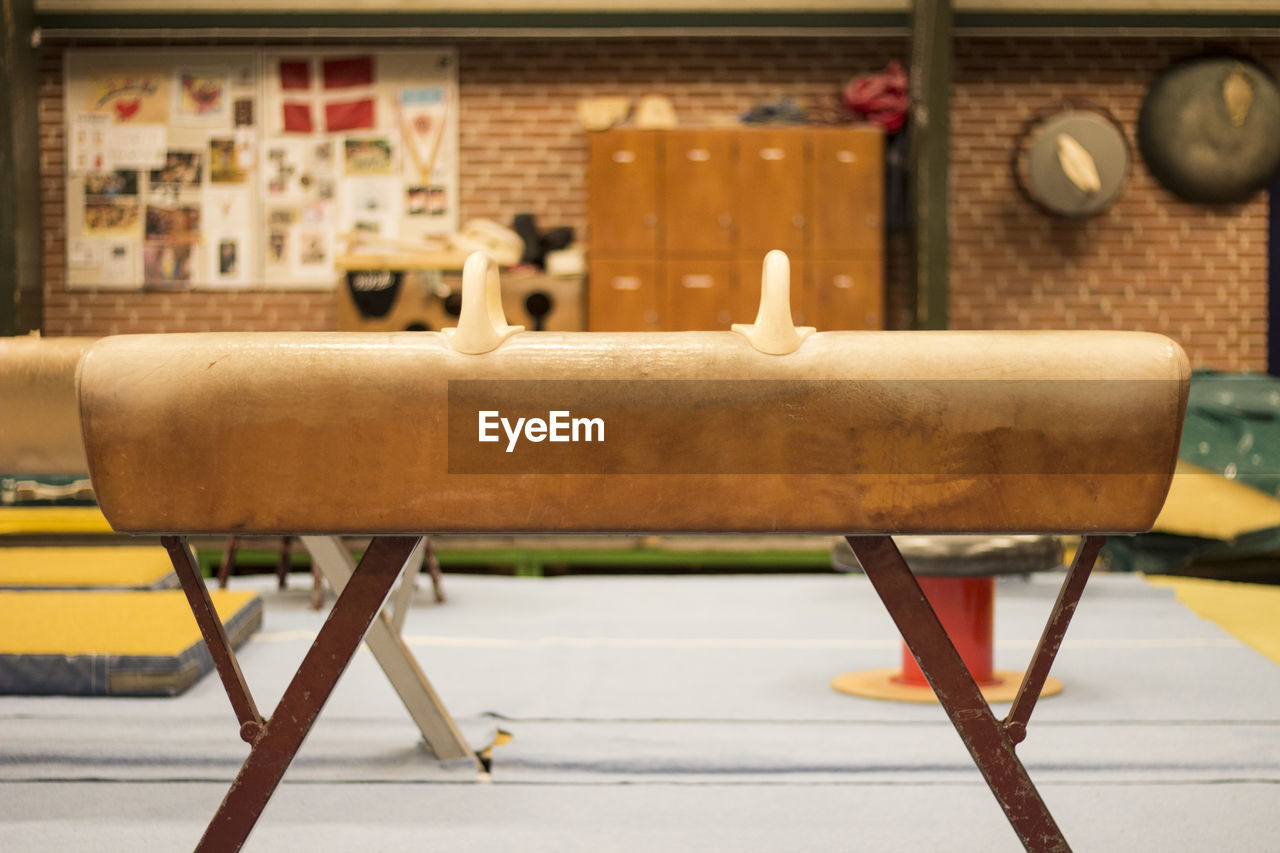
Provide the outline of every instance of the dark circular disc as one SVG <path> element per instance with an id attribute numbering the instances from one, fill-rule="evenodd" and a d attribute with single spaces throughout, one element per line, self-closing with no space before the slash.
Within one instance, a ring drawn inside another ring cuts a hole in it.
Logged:
<path id="1" fill-rule="evenodd" d="M 554 302 L 552 298 L 547 294 L 541 291 L 534 291 L 527 296 L 525 302 L 525 310 L 531 317 L 538 318 L 545 317 L 552 309 Z"/>
<path id="2" fill-rule="evenodd" d="M 1165 70 L 1152 85 L 1141 107 L 1138 124 L 1138 143 L 1147 166 L 1164 187 L 1186 201 L 1210 204 L 1240 203 L 1267 185 L 1280 166 L 1280 90 L 1271 74 L 1256 63 L 1242 58 L 1214 56 L 1184 60 Z"/>

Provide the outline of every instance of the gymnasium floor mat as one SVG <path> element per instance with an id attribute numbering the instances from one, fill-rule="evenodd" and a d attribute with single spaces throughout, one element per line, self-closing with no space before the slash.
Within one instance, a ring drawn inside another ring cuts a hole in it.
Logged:
<path id="1" fill-rule="evenodd" d="M 177 588 L 178 581 L 166 552 L 158 547 L 118 546 L 52 547 L 0 547 L 0 590 L 16 589 L 31 590 L 71 589 L 148 590 Z"/>
<path id="2" fill-rule="evenodd" d="M 0 506 L 0 535 L 67 534 L 110 534 L 114 532 L 97 506 Z"/>
<path id="3" fill-rule="evenodd" d="M 0 591 L 0 694 L 37 695 L 176 695 L 182 693 L 212 668 L 212 661 L 182 591 Z M 209 594 L 233 644 L 238 647 L 262 626 L 262 600 L 255 592 L 214 590 Z"/>
<path id="4" fill-rule="evenodd" d="M 1023 850 L 940 707 L 872 701 L 835 692 L 828 683 L 839 672 L 888 666 L 902 653 L 894 625 L 864 575 L 527 577 L 448 576 L 449 603 L 435 604 L 424 582 L 408 614 L 403 637 L 473 745 L 495 725 L 512 738 L 492 751 L 492 772 L 485 783 L 436 762 L 371 653 L 357 652 L 245 850 L 354 850 L 572 853 L 678 851 L 888 850 L 1019 852 Z M 1091 579 L 1053 670 L 1066 689 L 1038 704 L 1020 753 L 1075 850 L 1273 852 L 1280 773 L 1280 667 L 1140 576 L 1102 572 Z M 221 684 L 212 675 L 174 699 L 97 701 L 51 695 L 0 699 L 0 848 L 18 851 L 98 849 L 137 853 L 193 849 L 244 758 L 246 749 Z M 274 576 L 246 576 L 236 586 L 262 594 L 270 621 L 238 657 L 261 711 L 271 710 L 328 615 L 311 609 L 307 587 L 277 590 Z M 996 667 L 1025 668 L 1063 580 L 1059 572 L 997 581 Z"/>
<path id="5" fill-rule="evenodd" d="M 1280 663 L 1280 586 L 1205 579 L 1163 576 L 1150 576 L 1146 579 L 1154 585 L 1173 589 L 1180 603 L 1198 615 L 1214 622 L 1224 630 L 1276 663 Z"/>

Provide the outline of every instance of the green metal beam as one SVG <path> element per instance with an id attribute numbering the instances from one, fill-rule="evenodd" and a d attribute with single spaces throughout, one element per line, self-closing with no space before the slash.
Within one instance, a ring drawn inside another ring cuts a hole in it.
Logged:
<path id="1" fill-rule="evenodd" d="M 826 28 L 868 27 L 904 27 L 905 15 L 891 12 L 663 12 L 651 13 L 617 12 L 568 13 L 562 12 L 393 12 L 364 10 L 346 13 L 318 12 L 192 12 L 108 14 L 96 13 L 41 13 L 38 24 L 47 29 L 221 28 L 270 29 L 422 28 L 464 31 L 491 29 L 527 29 L 535 33 L 548 30 L 689 28 L 713 30 L 726 27 L 759 29 L 763 35 L 779 27 Z"/>
<path id="2" fill-rule="evenodd" d="M 983 29 L 1018 29 L 1096 31 L 1134 30 L 1144 33 L 1150 30 L 1275 30 L 1280 24 L 1280 14 L 1273 12 L 1258 13 L 1218 11 L 1152 12 L 1077 12 L 1048 11 L 1044 12 L 960 12 L 955 15 L 956 30 Z"/>
<path id="3" fill-rule="evenodd" d="M 948 197 L 950 84 L 952 64 L 954 15 L 950 0 L 914 0 L 912 15 L 909 82 L 911 99 L 910 130 L 912 205 L 914 213 L 912 273 L 916 298 L 916 323 L 920 329 L 946 329 L 948 324 Z"/>
<path id="4" fill-rule="evenodd" d="M 185 11 L 176 8 L 164 13 L 39 12 L 35 23 L 46 30 L 141 29 L 168 30 L 214 28 L 297 30 L 324 29 L 440 29 L 461 31 L 528 29 L 530 35 L 556 30 L 593 29 L 635 30 L 670 29 L 706 30 L 713 35 L 716 29 L 758 29 L 764 35 L 777 28 L 907 30 L 912 15 L 894 11 L 850 11 L 838 12 L 790 11 L 678 12 L 464 12 L 363 10 L 348 12 L 235 12 Z M 960 12 L 953 15 L 956 31 L 996 29 L 1067 30 L 1078 32 L 1132 30 L 1137 34 L 1155 30 L 1247 30 L 1280 32 L 1280 13 L 1216 12 L 993 12 Z"/>
<path id="5" fill-rule="evenodd" d="M 32 45 L 34 22 L 33 0 L 0 0 L 0 177 L 0 336 L 20 334 L 40 327 L 42 313 L 40 171 L 37 113 L 36 52 Z"/>

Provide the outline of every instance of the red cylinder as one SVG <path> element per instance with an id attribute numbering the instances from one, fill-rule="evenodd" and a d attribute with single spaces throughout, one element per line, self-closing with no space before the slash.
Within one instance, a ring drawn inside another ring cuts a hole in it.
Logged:
<path id="1" fill-rule="evenodd" d="M 998 682 L 993 673 L 994 589 L 994 577 L 918 577 L 917 580 L 972 676 L 979 685 L 990 685 Z M 902 651 L 902 670 L 893 680 L 912 686 L 927 686 L 927 681 L 910 651 L 904 643 Z"/>

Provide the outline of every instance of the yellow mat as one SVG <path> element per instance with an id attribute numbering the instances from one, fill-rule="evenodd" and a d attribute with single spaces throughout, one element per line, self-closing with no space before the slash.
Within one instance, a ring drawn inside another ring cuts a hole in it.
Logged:
<path id="1" fill-rule="evenodd" d="M 1152 531 L 1213 539 L 1230 540 L 1248 532 L 1280 526 L 1280 501 L 1268 494 L 1195 465 L 1179 460 L 1166 502 L 1154 524 Z"/>
<path id="2" fill-rule="evenodd" d="M 169 656 L 181 654 L 203 638 L 181 590 L 130 592 L 76 591 L 33 592 L 0 591 L 0 654 L 119 655 Z M 253 591 L 212 590 L 210 594 L 220 618 L 225 622 L 257 597 Z"/>
<path id="3" fill-rule="evenodd" d="M 108 534 L 114 532 L 97 506 L 70 507 L 48 506 L 20 506 L 16 507 L 0 507 L 0 535 L 67 534 Z"/>
<path id="4" fill-rule="evenodd" d="M 1280 586 L 1241 583 L 1194 578 L 1151 576 L 1146 579 L 1154 585 L 1173 589 L 1179 601 L 1198 615 L 1213 621 L 1229 633 L 1280 665 Z"/>
<path id="5" fill-rule="evenodd" d="M 145 547 L 125 546 L 83 547 L 0 547 L 0 587 L 7 588 L 23 587 L 37 589 L 60 588 L 88 588 L 147 589 L 178 586 L 167 551 L 155 545 Z"/>

